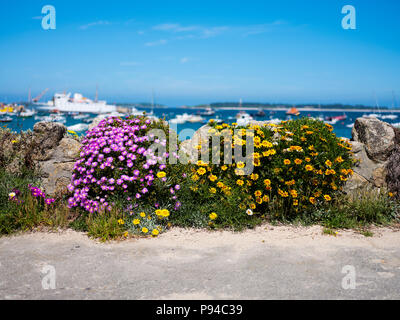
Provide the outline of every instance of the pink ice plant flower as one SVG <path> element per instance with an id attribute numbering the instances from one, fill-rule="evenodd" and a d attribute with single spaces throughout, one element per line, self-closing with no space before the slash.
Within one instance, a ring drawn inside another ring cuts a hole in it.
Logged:
<path id="1" fill-rule="evenodd" d="M 115 117 L 110 117 L 103 120 L 95 127 L 87 132 L 82 141 L 80 156 L 74 166 L 74 171 L 68 189 L 73 195 L 68 199 L 68 207 L 81 207 L 90 212 L 96 212 L 100 210 L 111 210 L 112 206 L 106 199 L 119 194 L 126 194 L 126 198 L 133 202 L 136 208 L 138 204 L 137 201 L 144 201 L 154 191 L 154 172 L 165 169 L 169 153 L 165 153 L 160 157 L 156 157 L 150 148 L 151 140 L 147 133 L 150 128 L 151 120 L 143 117 L 139 117 L 128 119 L 123 119 Z M 174 199 L 178 189 L 174 186 Z M 162 139 L 161 144 L 166 146 L 166 141 Z M 41 195 L 37 189 L 34 194 Z M 158 169 L 158 163 L 163 163 Z"/>

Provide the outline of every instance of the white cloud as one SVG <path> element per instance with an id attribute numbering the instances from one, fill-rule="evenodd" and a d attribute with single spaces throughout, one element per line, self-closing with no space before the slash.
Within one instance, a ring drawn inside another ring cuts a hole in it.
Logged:
<path id="1" fill-rule="evenodd" d="M 277 20 L 270 23 L 259 24 L 240 26 L 212 26 L 190 25 L 184 26 L 178 23 L 170 23 L 160 24 L 152 27 L 153 30 L 171 33 L 176 34 L 178 33 L 181 34 L 173 39 L 177 40 L 181 40 L 195 38 L 209 38 L 218 36 L 225 33 L 230 32 L 245 36 L 254 35 L 260 34 L 272 31 L 278 27 L 287 23 L 281 20 Z"/>
<path id="2" fill-rule="evenodd" d="M 125 62 L 120 62 L 120 66 L 132 67 L 135 66 L 140 66 L 141 64 L 137 62 L 133 61 L 123 61 Z"/>
<path id="3" fill-rule="evenodd" d="M 265 33 L 272 31 L 277 28 L 277 27 L 285 24 L 285 22 L 280 20 L 278 20 L 271 23 L 252 25 L 251 25 L 243 27 L 242 33 L 244 36 L 255 35 Z"/>
<path id="4" fill-rule="evenodd" d="M 160 40 L 152 42 L 149 42 L 145 43 L 145 46 L 156 46 L 163 45 L 167 44 L 168 41 L 164 39 L 160 39 Z"/>
<path id="5" fill-rule="evenodd" d="M 130 25 L 132 23 L 136 22 L 136 19 L 130 19 L 124 22 L 125 25 Z"/>
<path id="6" fill-rule="evenodd" d="M 91 27 L 103 25 L 110 25 L 112 24 L 108 21 L 107 21 L 99 20 L 101 21 L 97 21 L 95 22 L 89 23 L 85 25 L 80 26 L 80 29 L 85 30 Z"/>
<path id="7" fill-rule="evenodd" d="M 202 30 L 203 37 L 207 38 L 216 36 L 225 32 L 229 30 L 230 28 L 226 26 L 221 26 L 223 27 L 219 27 L 205 28 Z"/>
<path id="8" fill-rule="evenodd" d="M 153 27 L 153 30 L 169 32 L 176 33 L 191 33 L 190 35 L 186 35 L 178 38 L 191 38 L 195 37 L 206 38 L 215 36 L 229 30 L 229 27 L 225 26 L 215 27 L 208 27 L 196 25 L 182 26 L 181 24 L 169 23 L 161 24 Z"/>
<path id="9" fill-rule="evenodd" d="M 189 60 L 189 58 L 188 57 L 184 57 L 179 61 L 183 64 L 184 64 L 188 62 Z"/>
<path id="10" fill-rule="evenodd" d="M 169 31 L 175 31 L 178 27 L 179 29 L 179 24 L 173 24 L 165 23 L 167 24 L 162 24 L 154 26 L 153 28 L 154 30 Z"/>

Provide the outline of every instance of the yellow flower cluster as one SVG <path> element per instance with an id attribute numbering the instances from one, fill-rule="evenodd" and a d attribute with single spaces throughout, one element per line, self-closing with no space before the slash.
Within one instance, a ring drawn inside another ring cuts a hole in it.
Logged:
<path id="1" fill-rule="evenodd" d="M 347 140 L 337 138 L 332 131 L 333 127 L 322 122 L 304 118 L 293 121 L 284 121 L 279 124 L 249 125 L 245 128 L 237 128 L 236 124 L 227 124 L 217 125 L 211 122 L 212 129 L 209 133 L 216 134 L 226 130 L 232 135 L 232 148 L 237 145 L 245 146 L 249 141 L 253 143 L 255 148 L 251 156 L 254 167 L 253 172 L 245 176 L 246 162 L 242 161 L 219 165 L 208 164 L 198 161 L 192 171 L 192 180 L 195 184 L 191 189 L 207 197 L 213 197 L 216 202 L 234 196 L 240 198 L 239 208 L 243 210 L 243 214 L 251 211 L 251 215 L 267 211 L 272 204 L 277 202 L 296 211 L 318 203 L 322 201 L 329 202 L 334 200 L 335 192 L 341 189 L 343 185 L 353 173 L 352 167 L 354 163 L 350 152 L 351 146 Z"/>
<path id="2" fill-rule="evenodd" d="M 155 214 L 160 218 L 165 218 L 170 216 L 170 214 L 169 210 L 165 209 L 159 209 L 155 211 Z"/>
<path id="3" fill-rule="evenodd" d="M 143 235 L 150 235 L 155 237 L 159 235 L 163 229 L 162 225 L 160 224 L 160 220 L 170 217 L 170 211 L 167 209 L 158 209 L 154 211 L 147 214 L 142 211 L 135 214 L 132 212 L 130 213 L 133 217 L 132 221 L 133 229 Z"/>

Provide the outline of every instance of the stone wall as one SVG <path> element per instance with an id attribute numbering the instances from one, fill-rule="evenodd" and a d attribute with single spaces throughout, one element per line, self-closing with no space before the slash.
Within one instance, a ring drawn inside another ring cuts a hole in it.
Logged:
<path id="1" fill-rule="evenodd" d="M 398 151 L 396 147 L 398 144 L 396 137 L 396 129 L 389 124 L 381 121 L 374 117 L 365 117 L 356 119 L 352 132 L 352 141 L 350 141 L 353 147 L 352 150 L 354 157 L 360 161 L 354 169 L 355 174 L 348 182 L 346 188 L 350 190 L 368 185 L 379 188 L 383 187 L 387 187 L 388 173 L 388 164 L 391 157 Z"/>
<path id="2" fill-rule="evenodd" d="M 28 131 L 21 134 L 17 134 L 7 130 L 2 130 L 0 137 L 0 158 L 1 162 L 9 172 L 16 174 L 20 173 L 23 167 L 36 170 L 41 181 L 41 185 L 48 195 L 52 196 L 66 192 L 66 187 L 70 182 L 74 164 L 79 154 L 80 144 L 79 140 L 67 134 L 67 130 L 65 126 L 61 124 L 53 122 L 39 122 L 34 125 L 33 131 Z"/>
<path id="3" fill-rule="evenodd" d="M 81 145 L 79 141 L 70 136 L 66 135 L 67 129 L 63 124 L 48 122 L 40 122 L 35 124 L 33 132 L 36 140 L 40 143 L 34 159 L 42 181 L 42 185 L 48 195 L 54 195 L 61 194 L 66 192 L 66 186 L 70 183 L 73 169 L 76 160 L 79 155 L 79 151 Z"/>

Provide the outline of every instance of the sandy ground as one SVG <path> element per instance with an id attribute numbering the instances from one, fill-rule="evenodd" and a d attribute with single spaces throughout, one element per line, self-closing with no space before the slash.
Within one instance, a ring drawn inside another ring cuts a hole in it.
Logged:
<path id="1" fill-rule="evenodd" d="M 400 299 L 400 231 L 392 229 L 373 229 L 374 237 L 366 237 L 351 231 L 340 231 L 337 236 L 323 235 L 321 227 L 264 226 L 238 233 L 226 231 L 216 232 L 182 229 L 173 229 L 156 238 L 134 239 L 118 242 L 102 243 L 90 239 L 84 234 L 68 230 L 58 233 L 33 233 L 0 238 L 0 299 Z M 355 288 L 343 287 L 343 278 L 353 276 L 353 269 Z M 50 279 L 54 271 L 54 289 Z"/>

